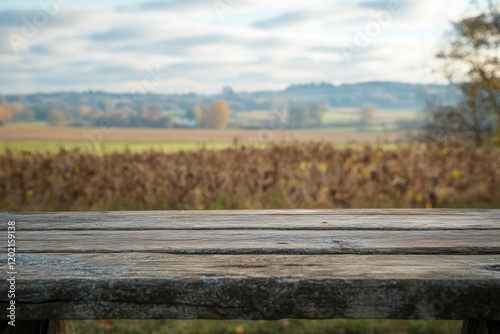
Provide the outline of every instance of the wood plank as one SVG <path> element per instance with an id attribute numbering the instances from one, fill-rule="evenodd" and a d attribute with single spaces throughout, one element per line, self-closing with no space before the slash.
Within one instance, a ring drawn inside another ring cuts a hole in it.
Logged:
<path id="1" fill-rule="evenodd" d="M 143 253 L 122 253 L 88 254 L 74 253 L 50 253 L 18 254 L 17 259 L 20 265 L 20 279 L 28 281 L 37 279 L 52 280 L 77 278 L 88 279 L 113 279 L 183 277 L 202 275 L 209 277 L 266 277 L 266 276 L 303 279 L 352 279 L 356 278 L 379 279 L 479 279 L 487 280 L 500 278 L 500 254 L 488 255 L 326 255 L 208 255 L 191 254 Z M 5 254 L 0 254 L 0 262 L 7 258 Z M 6 296 L 0 294 L 0 300 Z"/>
<path id="2" fill-rule="evenodd" d="M 274 319 L 286 317 L 315 318 L 342 317 L 346 318 L 457 319 L 500 319 L 500 210 L 274 210 L 270 211 L 91 212 L 37 213 L 0 213 L 3 221 L 15 220 L 18 272 L 16 298 L 19 320 L 110 318 L 155 318 Z M 6 307 L 6 287 L 0 285 L 0 307 Z M 6 262 L 6 254 L 0 254 L 0 261 Z M 7 230 L 1 230 L 0 237 L 5 236 Z"/>
<path id="3" fill-rule="evenodd" d="M 18 320 L 49 319 L 165 318 L 262 319 L 276 319 L 285 317 L 318 318 L 466 319 L 481 319 L 500 320 L 500 255 L 439 256 L 435 255 L 328 255 L 310 256 L 288 255 L 184 255 L 149 253 L 67 254 L 18 254 L 18 261 L 21 265 L 16 283 L 16 304 L 18 308 Z M 3 284 L 0 288 L 0 307 L 6 307 L 6 288 Z M 0 261 L 5 261 L 5 255 L 1 254 Z"/>
<path id="4" fill-rule="evenodd" d="M 17 231 L 16 238 L 19 252 L 72 252 L 95 253 L 118 252 L 154 252 L 195 254 L 482 254 L 500 254 L 500 230 L 479 230 L 405 231 L 355 230 L 349 231 L 313 230 L 159 230 L 129 231 L 125 230 L 109 231 L 92 230 L 78 231 L 56 230 L 44 233 L 37 231 Z"/>
<path id="5" fill-rule="evenodd" d="M 423 210 L 404 209 L 396 210 L 370 209 L 366 210 L 308 210 L 210 211 L 151 211 L 129 212 L 76 212 L 42 213 L 0 213 L 0 220 L 6 221 L 15 220 L 19 230 L 86 230 L 90 229 L 109 230 L 188 229 L 252 229 L 315 230 L 388 229 L 392 230 L 461 229 L 500 229 L 500 210 L 449 210 L 445 209 Z"/>

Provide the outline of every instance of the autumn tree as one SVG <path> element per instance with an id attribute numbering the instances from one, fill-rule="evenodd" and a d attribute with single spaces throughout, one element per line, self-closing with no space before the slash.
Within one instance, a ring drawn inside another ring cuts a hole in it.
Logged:
<path id="1" fill-rule="evenodd" d="M 492 132 L 496 123 L 500 125 L 500 51 L 500 6 L 496 1 L 486 0 L 471 1 L 471 5 L 475 8 L 470 13 L 457 22 L 453 23 L 453 30 L 450 35 L 447 45 L 438 51 L 437 58 L 443 62 L 443 72 L 451 83 L 458 86 L 463 95 L 463 101 L 457 105 L 448 105 L 436 104 L 430 108 L 431 116 L 428 126 L 428 134 L 431 139 L 444 138 L 455 141 L 465 140 L 472 141 L 480 146 Z"/>
<path id="2" fill-rule="evenodd" d="M 202 109 L 200 105 L 196 105 L 192 107 L 193 108 L 187 110 L 186 113 L 186 118 L 193 120 L 195 120 L 197 124 L 200 124 L 202 121 Z"/>
<path id="3" fill-rule="evenodd" d="M 228 104 L 225 100 L 219 100 L 214 102 L 212 106 L 203 110 L 202 117 L 202 125 L 207 128 L 214 128 L 223 129 L 227 126 L 231 112 L 230 108 Z"/>
<path id="4" fill-rule="evenodd" d="M 58 109 L 54 109 L 50 111 L 50 112 L 47 119 L 48 124 L 52 126 L 59 126 L 64 124 L 66 117 L 65 113 L 62 110 Z"/>
<path id="5" fill-rule="evenodd" d="M 12 119 L 12 114 L 10 110 L 3 105 L 0 105 L 0 125 L 3 125 Z"/>
<path id="6" fill-rule="evenodd" d="M 5 109 L 0 106 L 0 126 L 5 125 L 6 121 L 7 121 L 6 118 L 6 114 Z"/>
<path id="7" fill-rule="evenodd" d="M 5 106 L 10 110 L 13 116 L 13 120 L 18 121 L 16 120 L 20 120 L 22 114 L 25 110 L 25 107 L 23 103 L 19 102 L 13 102 Z"/>

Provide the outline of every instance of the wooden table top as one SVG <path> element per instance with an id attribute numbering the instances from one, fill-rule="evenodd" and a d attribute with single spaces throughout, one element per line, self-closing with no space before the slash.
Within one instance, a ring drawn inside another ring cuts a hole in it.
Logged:
<path id="1" fill-rule="evenodd" d="M 475 318 L 500 319 L 500 210 L 369 210 L 164 211 L 25 213 L 0 213 L 1 221 L 16 221 L 16 293 L 17 319 L 74 319 L 147 318 L 277 319 L 286 317 L 313 318 L 470 319 Z M 8 283 L 0 285 L 0 307 L 8 306 Z M 0 256 L 0 262 L 8 263 L 5 249 Z M 1 238 L 7 241 L 7 229 L 5 223 Z"/>

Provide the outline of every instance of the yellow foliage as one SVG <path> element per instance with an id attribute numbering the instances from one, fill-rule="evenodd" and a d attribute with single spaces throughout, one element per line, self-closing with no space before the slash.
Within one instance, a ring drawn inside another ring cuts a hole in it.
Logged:
<path id="1" fill-rule="evenodd" d="M 327 166 L 326 163 L 319 163 L 318 166 L 317 165 L 319 171 L 323 174 L 325 174 L 326 170 L 327 170 Z"/>
<path id="2" fill-rule="evenodd" d="M 235 332 L 237 334 L 242 334 L 246 333 L 245 329 L 242 325 L 238 325 L 237 327 L 236 325 Z"/>
<path id="3" fill-rule="evenodd" d="M 202 115 L 202 125 L 208 128 L 217 128 L 222 129 L 226 127 L 230 116 L 231 112 L 230 108 L 227 102 L 223 100 L 218 100 L 209 108 L 204 111 Z"/>
<path id="4" fill-rule="evenodd" d="M 31 200 L 34 194 L 34 191 L 32 189 L 28 189 L 26 192 L 26 200 L 29 200 L 27 201 Z"/>
<path id="5" fill-rule="evenodd" d="M 11 120 L 12 119 L 12 115 L 11 111 L 7 108 L 3 106 L 0 105 L 0 124 L 2 124 L 6 122 Z"/>
<path id="6" fill-rule="evenodd" d="M 196 105 L 192 108 L 191 112 L 194 119 L 198 124 L 203 122 L 202 115 L 203 115 L 201 106 L 197 105 Z"/>
<path id="7" fill-rule="evenodd" d="M 25 109 L 24 105 L 22 103 L 18 102 L 13 102 L 9 104 L 8 103 L 8 107 L 11 111 L 14 116 L 17 115 L 21 114 Z"/>
<path id="8" fill-rule="evenodd" d="M 422 193 L 421 195 L 420 193 L 415 196 L 415 201 L 418 203 L 422 203 L 423 199 Z"/>
<path id="9" fill-rule="evenodd" d="M 460 178 L 461 174 L 461 171 L 457 169 L 453 169 L 450 174 L 452 178 L 456 179 Z"/>
<path id="10" fill-rule="evenodd" d="M 493 142 L 495 145 L 499 145 L 500 147 L 500 121 L 499 124 L 497 126 L 496 135 L 493 140 Z"/>

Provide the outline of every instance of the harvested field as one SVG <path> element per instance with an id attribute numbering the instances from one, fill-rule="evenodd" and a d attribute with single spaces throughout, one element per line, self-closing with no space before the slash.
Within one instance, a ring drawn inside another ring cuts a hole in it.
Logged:
<path id="1" fill-rule="evenodd" d="M 407 133 L 403 131 L 381 132 L 366 132 L 335 130 L 269 130 L 248 130 L 228 129 L 222 130 L 200 129 L 163 129 L 141 128 L 116 128 L 64 127 L 30 127 L 13 125 L 0 128 L 0 142 L 19 141 L 75 141 L 82 142 L 89 141 L 94 143 L 105 142 L 161 142 L 198 142 L 202 143 L 215 142 L 232 142 L 237 138 L 240 143 L 246 142 L 259 143 L 300 141 L 301 142 L 318 142 L 343 143 L 353 142 L 362 143 L 373 143 L 379 141 L 388 141 L 405 140 Z"/>

